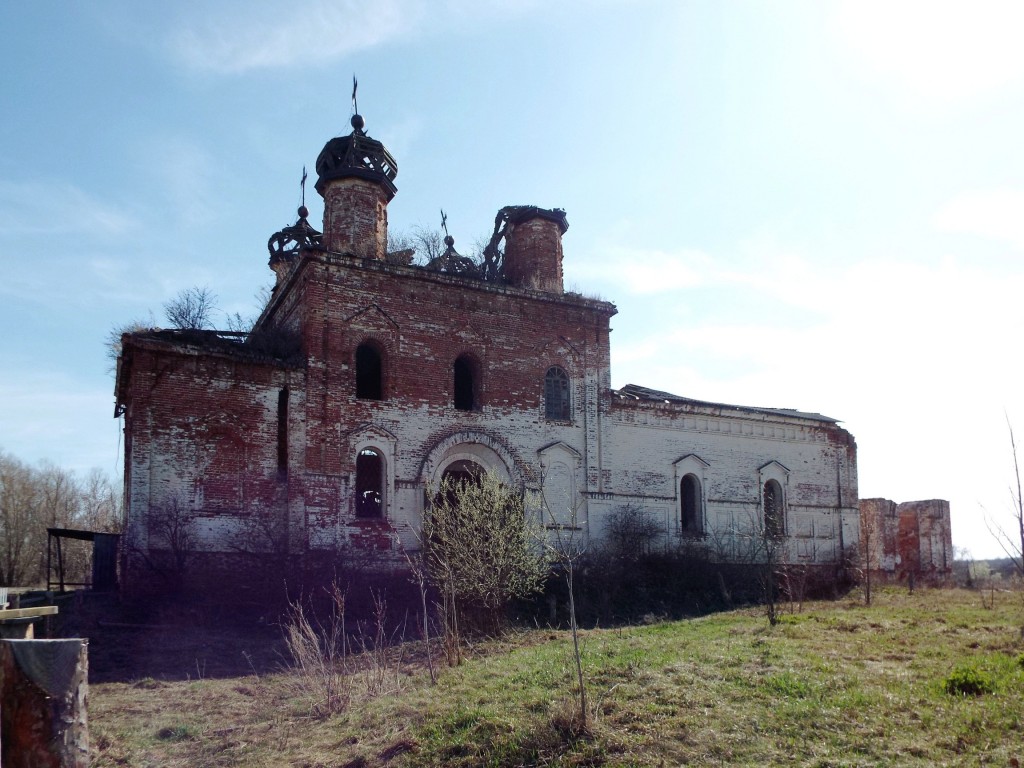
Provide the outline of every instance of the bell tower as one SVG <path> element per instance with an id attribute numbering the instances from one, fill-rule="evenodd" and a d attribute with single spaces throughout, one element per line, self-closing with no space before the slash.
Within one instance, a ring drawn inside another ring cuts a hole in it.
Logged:
<path id="1" fill-rule="evenodd" d="M 387 244 L 387 206 L 398 190 L 392 181 L 397 175 L 397 164 L 382 143 L 367 136 L 364 130 L 364 119 L 356 113 L 351 120 L 353 131 L 347 136 L 333 138 L 325 145 L 316 162 L 317 181 L 315 187 L 324 200 L 322 245 L 327 251 L 352 254 L 364 258 L 385 260 Z"/>

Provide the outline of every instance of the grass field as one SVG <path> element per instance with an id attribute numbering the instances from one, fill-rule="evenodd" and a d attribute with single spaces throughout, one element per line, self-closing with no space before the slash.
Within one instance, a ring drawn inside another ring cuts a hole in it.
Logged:
<path id="1" fill-rule="evenodd" d="M 169 682 L 153 679 L 92 685 L 90 696 L 91 733 L 97 766 L 303 766 L 310 768 L 396 766 L 612 766 L 737 765 L 869 766 L 892 765 L 1018 766 L 1024 757 L 1024 593 L 996 592 L 992 608 L 985 607 L 981 593 L 962 590 L 883 589 L 868 608 L 853 598 L 808 604 L 773 628 L 755 608 L 682 621 L 584 632 L 584 657 L 592 714 L 591 728 L 582 733 L 575 713 L 569 636 L 561 631 L 529 630 L 474 646 L 463 666 L 440 669 L 437 683 L 432 685 L 417 644 L 394 650 L 388 660 L 369 659 L 347 679 L 345 711 L 328 717 L 312 717 L 312 702 L 294 672 Z"/>

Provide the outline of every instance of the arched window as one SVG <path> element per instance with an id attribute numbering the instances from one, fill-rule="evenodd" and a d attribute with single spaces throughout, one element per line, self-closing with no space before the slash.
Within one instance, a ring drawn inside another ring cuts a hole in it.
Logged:
<path id="1" fill-rule="evenodd" d="M 466 411 L 477 410 L 479 405 L 478 396 L 478 389 L 479 385 L 475 363 L 468 355 L 464 354 L 456 359 L 453 366 L 454 386 L 454 393 L 453 402 L 456 409 Z"/>
<path id="2" fill-rule="evenodd" d="M 545 376 L 544 392 L 545 408 L 545 419 L 550 420 L 567 421 L 571 419 L 569 378 L 565 371 L 557 366 L 551 366 Z"/>
<path id="3" fill-rule="evenodd" d="M 766 537 L 780 537 L 784 535 L 784 501 L 782 488 L 776 480 L 772 479 L 764 483 L 763 493 L 764 525 Z"/>
<path id="4" fill-rule="evenodd" d="M 372 448 L 364 448 L 359 452 L 356 462 L 356 484 L 355 513 L 358 518 L 378 518 L 383 515 L 384 489 L 384 460 L 380 452 Z"/>
<path id="5" fill-rule="evenodd" d="M 364 342 L 357 347 L 355 356 L 356 368 L 356 397 L 360 399 L 381 400 L 383 396 L 383 370 L 382 357 L 378 349 L 372 344 Z"/>
<path id="6" fill-rule="evenodd" d="M 695 474 L 686 474 L 680 482 L 681 530 L 684 534 L 698 534 L 702 532 L 702 498 L 700 482 Z"/>

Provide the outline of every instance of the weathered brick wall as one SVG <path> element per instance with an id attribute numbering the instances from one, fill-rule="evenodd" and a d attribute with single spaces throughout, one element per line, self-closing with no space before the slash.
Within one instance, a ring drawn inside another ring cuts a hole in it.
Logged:
<path id="1" fill-rule="evenodd" d="M 629 504 L 643 508 L 662 526 L 669 538 L 681 536 L 680 483 L 684 474 L 698 473 L 704 500 L 701 542 L 717 556 L 744 559 L 759 546 L 757 532 L 763 529 L 762 487 L 773 476 L 783 488 L 784 505 L 785 557 L 794 562 L 838 562 L 846 549 L 856 546 L 858 537 L 856 448 L 849 433 L 834 424 L 697 405 L 640 403 L 625 401 L 613 405 L 603 457 L 609 478 L 604 496 L 591 502 L 591 518 L 605 519 L 614 508 Z"/>
<path id="2" fill-rule="evenodd" d="M 363 258 L 385 259 L 387 235 L 387 211 L 388 195 L 384 187 L 376 183 L 358 178 L 344 178 L 329 181 L 324 191 L 323 244 L 329 251 L 355 254 Z"/>
<path id="3" fill-rule="evenodd" d="M 299 529 L 288 522 L 298 498 L 301 511 L 301 473 L 285 472 L 279 462 L 278 416 L 280 391 L 288 390 L 288 411 L 302 415 L 302 372 L 216 354 L 190 345 L 138 339 L 131 343 L 130 391 L 124 394 L 127 526 L 123 540 L 125 557 L 135 563 L 136 578 L 148 579 L 147 570 L 165 571 L 169 567 L 164 554 L 147 563 L 149 553 L 171 550 L 167 529 L 171 525 L 187 526 L 190 547 L 202 551 L 254 552 L 289 546 L 289 536 Z M 305 432 L 300 417 L 289 423 L 287 466 L 297 465 Z"/>
<path id="4" fill-rule="evenodd" d="M 307 351 L 306 425 L 307 509 L 310 547 L 327 547 L 354 544 L 394 551 L 394 529 L 408 547 L 416 544 L 413 532 L 421 513 L 425 482 L 435 482 L 452 452 L 478 451 L 483 463 L 498 463 L 518 482 L 533 482 L 541 472 L 539 449 L 562 441 L 581 457 L 587 453 L 586 426 L 598 419 L 598 391 L 608 391 L 608 318 L 615 308 L 605 303 L 518 290 L 411 268 L 324 254 L 307 262 L 295 286 L 302 293 Z M 355 460 L 360 446 L 371 446 L 384 453 L 391 491 L 385 501 L 387 521 L 354 519 Z M 551 365 L 562 365 L 572 380 L 573 419 L 567 423 L 545 422 L 542 399 L 544 374 Z M 354 353 L 359 344 L 370 340 L 383 353 L 383 401 L 356 399 Z M 455 409 L 453 402 L 453 362 L 466 353 L 479 363 L 479 409 L 468 412 Z"/>
<path id="5" fill-rule="evenodd" d="M 899 516 L 896 503 L 886 498 L 860 499 L 859 506 L 861 521 L 861 544 L 860 551 L 862 566 L 870 570 L 873 576 L 876 573 L 894 574 L 900 561 L 898 543 Z"/>
<path id="6" fill-rule="evenodd" d="M 872 577 L 890 581 L 904 581 L 910 579 L 930 581 L 943 581 L 951 575 L 953 558 L 949 502 L 939 499 L 898 503 L 885 499 L 877 498 L 860 500 L 861 525 L 865 533 L 861 549 L 864 567 L 870 570 Z"/>
<path id="7" fill-rule="evenodd" d="M 563 290 L 562 263 L 563 257 L 561 225 L 549 219 L 537 217 L 518 223 L 508 223 L 504 261 L 505 276 L 511 285 L 561 294 Z"/>

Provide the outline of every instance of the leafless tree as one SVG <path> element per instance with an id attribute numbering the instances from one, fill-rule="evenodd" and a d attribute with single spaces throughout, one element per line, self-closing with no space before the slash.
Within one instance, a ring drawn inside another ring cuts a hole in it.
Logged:
<path id="1" fill-rule="evenodd" d="M 0 450 L 0 578 L 1 586 L 18 586 L 39 583 L 46 579 L 47 527 L 72 528 L 96 531 L 119 531 L 122 515 L 121 496 L 108 477 L 96 469 L 82 480 L 73 473 L 46 462 L 36 467 L 29 466 Z M 88 575 L 90 551 L 83 547 L 71 547 L 65 551 L 64 564 L 68 580 L 84 582 Z"/>
<path id="2" fill-rule="evenodd" d="M 713 529 L 709 534 L 709 542 L 717 560 L 739 564 L 754 573 L 765 609 L 765 613 L 770 625 L 775 626 L 779 620 L 779 581 L 784 579 L 786 540 L 782 535 L 769 531 L 764 524 L 762 515 L 752 512 L 744 520 L 737 519 L 732 526 L 724 529 Z"/>
<path id="3" fill-rule="evenodd" d="M 986 513 L 984 517 L 986 525 L 991 535 L 996 539 L 1008 558 L 1010 558 L 1018 575 L 1024 578 L 1024 497 L 1022 493 L 1021 473 L 1013 428 L 1007 417 L 1014 474 L 1010 492 L 1012 507 L 1012 527 L 1008 529 Z"/>
<path id="4" fill-rule="evenodd" d="M 196 511 L 181 495 L 172 494 L 159 503 L 150 505 L 147 521 L 149 540 L 147 545 L 136 547 L 135 551 L 152 569 L 176 587 L 181 586 L 187 571 L 188 561 L 194 551 Z"/>
<path id="5" fill-rule="evenodd" d="M 449 254 L 447 244 L 441 231 L 419 226 L 409 231 L 388 233 L 388 260 L 394 263 L 414 265 L 433 270 L 475 277 L 490 282 L 504 282 L 503 266 L 504 252 L 500 245 L 504 232 L 504 226 L 491 238 L 479 237 L 462 253 Z"/>
<path id="6" fill-rule="evenodd" d="M 39 496 L 30 468 L 10 455 L 0 452 L 0 582 L 4 586 L 17 586 L 26 584 L 38 578 L 39 555 L 45 545 L 43 541 L 44 527 L 39 519 Z"/>
<path id="7" fill-rule="evenodd" d="M 183 290 L 177 296 L 162 305 L 168 322 L 174 329 L 212 329 L 213 315 L 217 308 L 217 296 L 207 287 L 194 286 Z"/>
<path id="8" fill-rule="evenodd" d="M 84 529 L 99 532 L 117 532 L 123 528 L 124 516 L 122 488 L 114 483 L 108 475 L 98 468 L 93 468 L 79 484 L 79 510 L 77 524 Z"/>
<path id="9" fill-rule="evenodd" d="M 568 595 L 568 609 L 573 647 L 573 659 L 577 680 L 577 698 L 580 732 L 587 732 L 589 725 L 589 715 L 575 600 L 578 567 L 586 555 L 589 543 L 582 525 L 580 512 L 582 499 L 558 498 L 553 499 L 543 492 L 543 479 L 541 485 L 542 490 L 536 496 L 544 522 L 541 543 L 549 554 L 549 559 L 565 576 Z"/>
<path id="10" fill-rule="evenodd" d="M 273 286 L 264 285 L 254 294 L 255 310 L 252 314 L 244 315 L 238 312 L 230 313 L 225 313 L 222 327 L 225 330 L 237 333 L 246 333 L 250 332 L 268 304 L 273 294 Z"/>
<path id="11" fill-rule="evenodd" d="M 423 266 L 437 259 L 444 254 L 446 247 L 443 234 L 439 231 L 419 225 L 407 231 L 389 231 L 387 248 L 388 254 L 395 254 L 413 252 L 413 263 Z"/>

